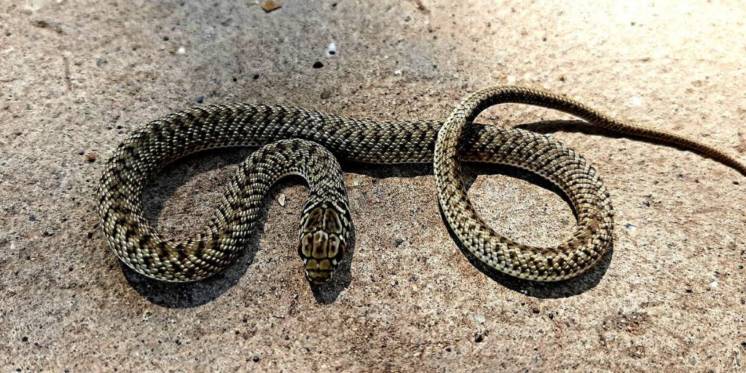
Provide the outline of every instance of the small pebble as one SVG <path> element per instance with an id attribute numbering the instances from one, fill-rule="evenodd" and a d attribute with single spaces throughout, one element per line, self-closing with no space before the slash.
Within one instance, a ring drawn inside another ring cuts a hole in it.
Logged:
<path id="1" fill-rule="evenodd" d="M 200 104 L 202 104 L 204 101 L 205 97 L 203 96 L 199 96 L 196 98 L 196 102 Z"/>
<path id="2" fill-rule="evenodd" d="M 89 152 L 85 154 L 85 159 L 86 161 L 91 163 L 96 161 L 97 159 L 97 153 L 92 151 L 89 151 Z"/>
<path id="3" fill-rule="evenodd" d="M 280 206 L 284 207 L 285 205 L 286 200 L 286 196 L 285 195 L 281 193 L 278 197 L 277 200 Z"/>
<path id="4" fill-rule="evenodd" d="M 268 13 L 281 8 L 282 6 L 278 1 L 270 0 L 265 0 L 260 3 L 260 7 L 267 13 Z"/>
<path id="5" fill-rule="evenodd" d="M 336 55 L 337 51 L 336 44 L 333 42 L 327 46 L 326 51 L 327 56 L 332 56 Z"/>
<path id="6" fill-rule="evenodd" d="M 178 48 L 176 53 L 179 54 L 185 54 L 186 52 L 186 51 L 185 47 L 182 46 Z"/>
<path id="7" fill-rule="evenodd" d="M 322 100 L 323 99 L 329 99 L 331 96 L 331 91 L 326 89 L 322 91 L 320 96 Z"/>
<path id="8" fill-rule="evenodd" d="M 395 244 L 398 248 L 404 241 L 404 239 L 400 238 L 396 238 L 394 241 Z"/>
<path id="9" fill-rule="evenodd" d="M 316 61 L 312 66 L 313 68 L 318 69 L 323 67 L 324 66 L 322 62 L 318 61 Z"/>

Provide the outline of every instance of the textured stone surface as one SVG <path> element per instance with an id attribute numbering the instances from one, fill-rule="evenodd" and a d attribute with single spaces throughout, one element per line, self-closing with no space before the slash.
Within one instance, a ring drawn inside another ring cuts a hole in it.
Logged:
<path id="1" fill-rule="evenodd" d="M 235 101 L 296 104 L 325 111 L 384 120 L 444 117 L 461 96 L 484 86 L 509 83 L 539 86 L 569 94 L 621 118 L 699 138 L 746 159 L 746 71 L 743 67 L 746 8 L 737 3 L 681 2 L 573 2 L 411 1 L 281 1 L 282 7 L 268 14 L 252 1 L 143 1 L 1 0 L 0 5 L 0 331 L 0 370 L 235 370 L 372 370 L 571 369 L 736 371 L 746 367 L 746 178 L 726 167 L 681 150 L 589 131 L 581 123 L 555 135 L 594 162 L 611 192 L 617 213 L 615 250 L 597 270 L 574 281 L 553 285 L 527 284 L 485 274 L 470 264 L 448 234 L 438 213 L 431 167 L 347 167 L 346 183 L 357 228 L 356 248 L 348 271 L 334 284 L 313 293 L 302 274 L 295 242 L 299 211 L 306 193 L 299 180 L 282 181 L 270 198 L 265 226 L 247 255 L 226 273 L 203 283 L 175 286 L 154 283 L 122 270 L 97 228 L 95 188 L 104 160 L 127 133 L 141 123 L 190 105 Z M 526 243 L 555 244 L 571 231 L 574 216 L 561 198 L 524 175 L 470 168 L 471 194 L 487 221 L 499 231 Z M 149 214 L 167 234 L 182 238 L 207 219 L 229 174 L 247 152 L 218 151 L 196 156 L 167 168 L 146 194 Z M 512 105 L 489 110 L 481 120 L 507 126 L 568 117 L 539 109 Z M 327 54 L 332 41 L 337 53 Z"/>

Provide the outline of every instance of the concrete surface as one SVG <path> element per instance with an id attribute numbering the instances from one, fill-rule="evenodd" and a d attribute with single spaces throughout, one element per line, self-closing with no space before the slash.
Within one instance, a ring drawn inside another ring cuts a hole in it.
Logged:
<path id="1" fill-rule="evenodd" d="M 338 282 L 314 292 L 303 277 L 295 249 L 299 210 L 307 193 L 298 179 L 281 182 L 270 198 L 264 230 L 242 261 L 215 279 L 187 286 L 165 286 L 124 271 L 107 247 L 97 224 L 95 188 L 104 159 L 136 125 L 190 105 L 235 101 L 289 103 L 347 115 L 382 119 L 443 118 L 462 95 L 489 85 L 510 83 L 540 86 L 571 95 L 621 118 L 703 139 L 746 160 L 746 68 L 746 7 L 736 2 L 587 2 L 395 1 L 280 1 L 282 8 L 266 14 L 254 1 L 144 1 L 0 0 L 0 371 L 228 371 L 241 370 L 286 371 L 336 370 L 349 371 L 590 370 L 743 371 L 746 361 L 746 179 L 731 169 L 688 152 L 591 131 L 579 124 L 554 134 L 592 161 L 604 177 L 617 210 L 615 250 L 595 271 L 576 280 L 551 286 L 523 283 L 480 271 L 460 252 L 440 219 L 430 168 L 349 166 L 346 177 L 357 234 L 355 253 Z M 574 216 L 561 198 L 530 176 L 501 169 L 470 169 L 471 195 L 492 227 L 525 243 L 555 244 L 571 231 Z M 182 238 L 211 214 L 227 177 L 246 153 L 221 151 L 195 156 L 168 168 L 146 195 L 149 214 L 167 234 Z M 554 112 L 512 105 L 489 110 L 482 120 L 508 126 L 567 117 Z M 332 41 L 338 50 L 332 57 L 325 52 Z"/>

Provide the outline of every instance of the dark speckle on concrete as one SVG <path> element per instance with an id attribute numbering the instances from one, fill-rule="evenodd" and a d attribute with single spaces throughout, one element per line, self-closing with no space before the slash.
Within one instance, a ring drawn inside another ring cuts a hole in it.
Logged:
<path id="1" fill-rule="evenodd" d="M 476 343 L 480 343 L 483 342 L 487 334 L 486 332 L 476 332 L 474 336 L 474 340 Z"/>

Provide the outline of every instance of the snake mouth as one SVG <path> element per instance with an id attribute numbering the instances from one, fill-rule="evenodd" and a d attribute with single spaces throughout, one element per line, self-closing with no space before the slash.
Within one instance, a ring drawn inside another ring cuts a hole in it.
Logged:
<path id="1" fill-rule="evenodd" d="M 321 284 L 329 281 L 333 276 L 334 265 L 337 260 L 331 259 L 309 259 L 304 260 L 305 264 L 305 274 L 310 283 L 317 284 Z"/>
<path id="2" fill-rule="evenodd" d="M 306 270 L 305 274 L 309 282 L 314 285 L 320 285 L 324 284 L 328 282 L 332 279 L 333 275 L 333 271 L 310 271 Z"/>

